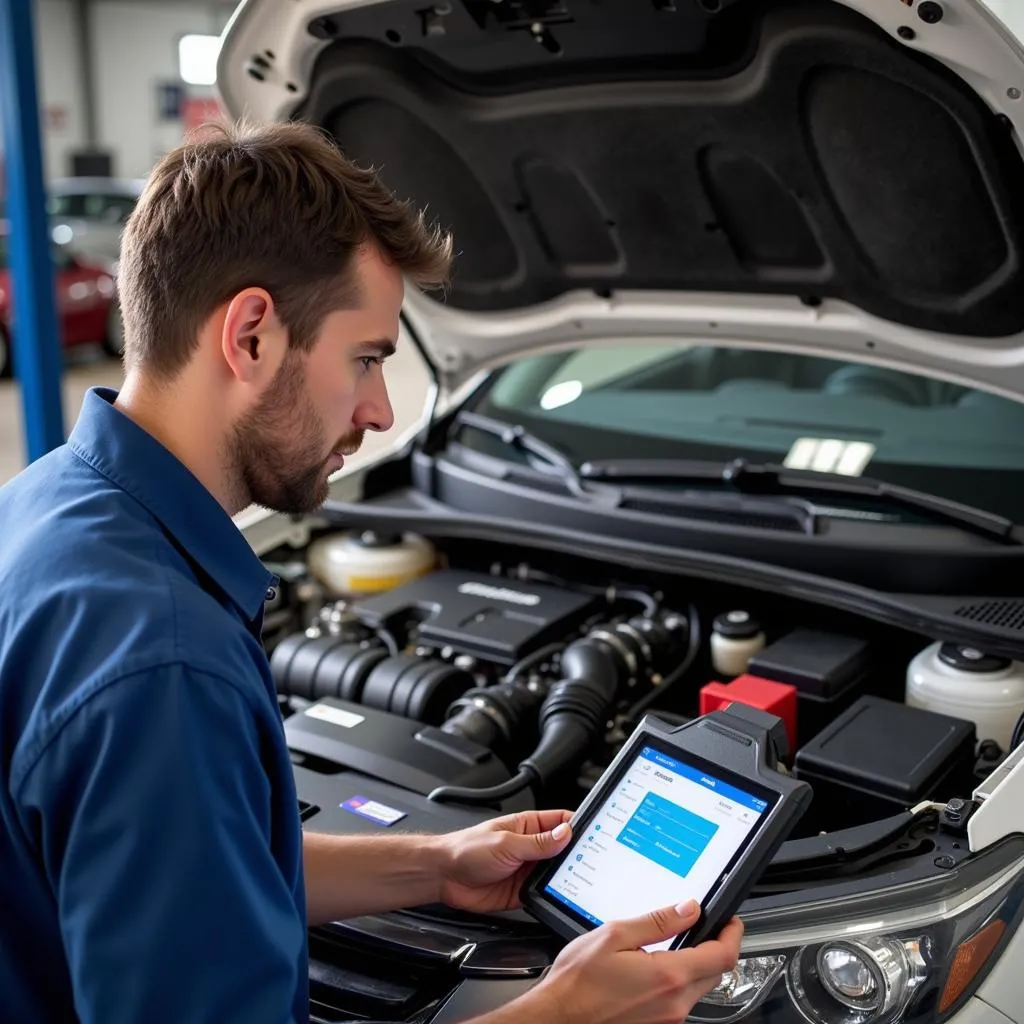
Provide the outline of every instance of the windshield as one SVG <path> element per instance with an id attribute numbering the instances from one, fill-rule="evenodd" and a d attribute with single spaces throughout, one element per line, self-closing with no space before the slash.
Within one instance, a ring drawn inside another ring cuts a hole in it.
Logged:
<path id="1" fill-rule="evenodd" d="M 132 195 L 113 192 L 66 192 L 51 196 L 48 201 L 48 211 L 51 216 L 58 218 L 69 217 L 124 226 L 138 201 Z"/>
<path id="2" fill-rule="evenodd" d="M 866 476 L 937 494 L 1024 522 L 1024 405 L 916 374 L 808 356 L 720 347 L 630 344 L 601 348 L 592 347 L 520 360 L 494 376 L 472 405 L 476 411 L 526 428 L 576 461 L 640 458 L 708 459 L 722 462 L 738 458 L 855 476 Z M 459 440 L 507 459 L 523 459 L 498 441 L 467 431 Z"/>

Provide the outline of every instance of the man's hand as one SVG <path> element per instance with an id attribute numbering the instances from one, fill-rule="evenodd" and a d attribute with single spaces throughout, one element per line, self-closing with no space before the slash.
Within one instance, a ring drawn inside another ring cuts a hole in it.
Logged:
<path id="1" fill-rule="evenodd" d="M 571 831 L 567 823 L 573 815 L 565 810 L 528 811 L 497 818 L 441 837 L 445 852 L 440 889 L 440 901 L 452 907 L 472 912 L 490 912 L 518 908 L 520 888 L 537 861 L 547 859 L 561 852 L 570 840 Z"/>
<path id="2" fill-rule="evenodd" d="M 645 952 L 642 947 L 668 939 L 692 927 L 698 920 L 700 909 L 695 906 L 667 907 L 635 919 L 608 923 L 570 942 L 559 954 L 546 977 L 533 990 L 499 1010 L 475 1019 L 466 1024 L 519 1024 L 523 1021 L 542 1021 L 546 1024 L 678 1024 L 689 1016 L 697 1002 L 721 982 L 722 975 L 735 967 L 740 953 L 743 927 L 739 920 L 730 921 L 718 938 L 684 950 Z"/>
<path id="3" fill-rule="evenodd" d="M 456 832 L 438 835 L 331 836 L 306 832 L 303 836 L 308 922 L 313 924 L 441 901 L 461 910 L 485 912 L 518 907 L 518 891 L 533 863 L 558 853 L 569 840 L 569 811 L 554 810 L 510 815 Z M 560 824 L 565 828 L 564 834 L 552 835 Z"/>

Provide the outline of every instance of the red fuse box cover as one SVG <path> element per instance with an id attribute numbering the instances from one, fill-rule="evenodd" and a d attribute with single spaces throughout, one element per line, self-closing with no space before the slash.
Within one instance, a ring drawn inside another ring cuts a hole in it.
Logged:
<path id="1" fill-rule="evenodd" d="M 797 738 L 796 728 L 798 691 L 796 687 L 747 674 L 738 677 L 729 683 L 713 682 L 703 687 L 700 692 L 699 710 L 701 715 L 717 710 L 735 702 L 758 708 L 776 716 L 784 722 L 790 749 L 790 758 L 795 754 Z"/>

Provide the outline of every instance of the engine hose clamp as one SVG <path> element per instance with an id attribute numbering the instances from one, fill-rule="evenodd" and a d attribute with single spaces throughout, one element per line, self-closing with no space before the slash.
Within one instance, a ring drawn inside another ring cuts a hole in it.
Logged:
<path id="1" fill-rule="evenodd" d="M 631 676 L 637 676 L 638 667 L 635 656 L 623 642 L 621 638 L 611 631 L 603 629 L 598 629 L 589 634 L 588 639 L 597 639 L 602 640 L 615 649 L 623 659 Z"/>
<path id="2" fill-rule="evenodd" d="M 643 655 L 648 667 L 653 667 L 654 658 L 652 649 L 643 633 L 627 622 L 617 626 L 618 631 L 630 636 L 635 640 Z"/>
<path id="3" fill-rule="evenodd" d="M 505 717 L 488 701 L 481 697 L 473 697 L 467 702 L 492 720 L 498 727 L 506 740 L 511 740 L 511 728 Z"/>

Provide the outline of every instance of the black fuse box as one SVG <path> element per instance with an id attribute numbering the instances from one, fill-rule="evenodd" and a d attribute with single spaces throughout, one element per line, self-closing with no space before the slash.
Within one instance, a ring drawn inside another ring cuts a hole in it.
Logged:
<path id="1" fill-rule="evenodd" d="M 963 793 L 963 788 L 970 778 L 975 757 L 976 733 L 974 723 L 875 697 L 861 697 L 795 755 L 794 774 L 814 787 L 812 813 L 818 828 L 830 830 L 871 821 L 906 810 L 927 799 L 944 800 Z"/>
<path id="2" fill-rule="evenodd" d="M 865 678 L 870 670 L 872 661 L 870 644 L 862 640 L 839 634 L 799 628 L 761 650 L 750 660 L 747 670 L 750 675 L 794 686 L 798 690 L 797 743 L 801 747 L 829 724 L 860 695 Z"/>

